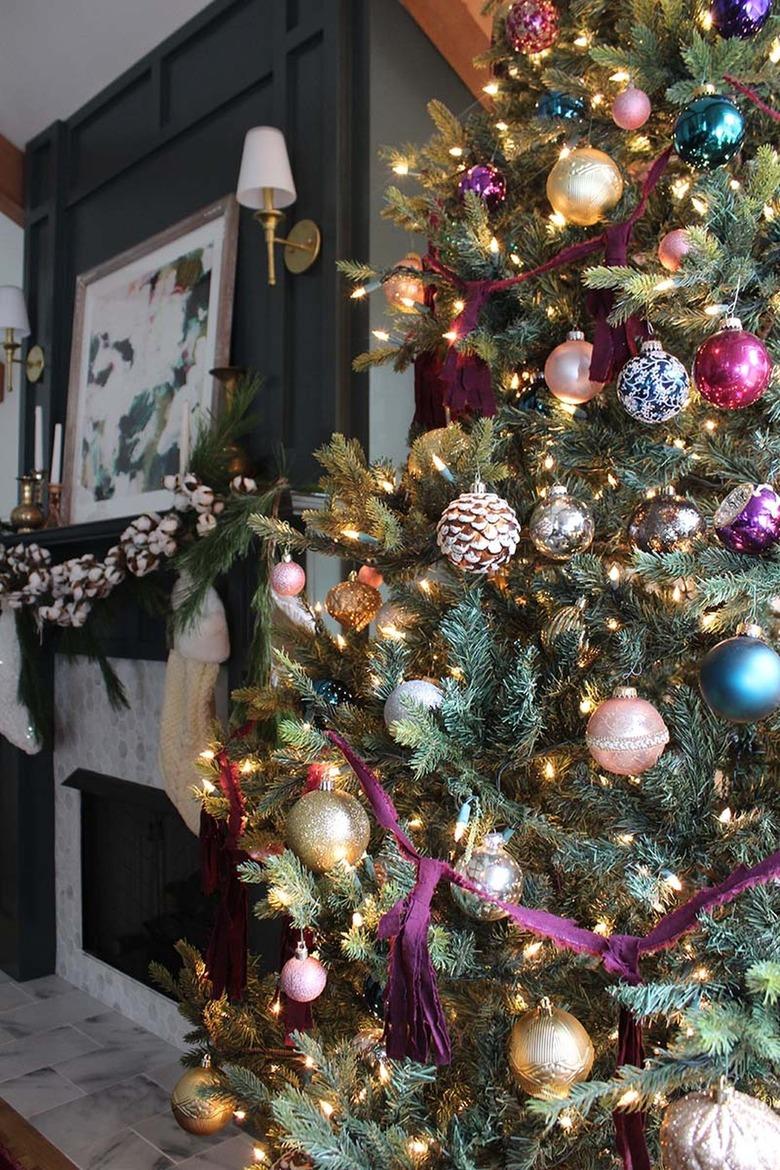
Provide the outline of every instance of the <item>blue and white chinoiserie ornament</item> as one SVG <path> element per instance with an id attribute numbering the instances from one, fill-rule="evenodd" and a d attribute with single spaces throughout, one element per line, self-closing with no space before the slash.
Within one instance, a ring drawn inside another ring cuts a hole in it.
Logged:
<path id="1" fill-rule="evenodd" d="M 687 404 L 690 393 L 690 383 L 687 371 L 678 359 L 664 351 L 657 339 L 649 339 L 643 342 L 640 353 L 629 360 L 623 368 L 617 380 L 617 393 L 622 406 L 637 420 L 649 424 L 663 423 L 678 414 Z"/>
<path id="2" fill-rule="evenodd" d="M 780 706 L 780 655 L 762 639 L 760 627 L 746 625 L 737 636 L 721 641 L 706 654 L 700 665 L 699 681 L 702 694 L 707 704 L 716 715 L 730 722 L 743 723 L 760 721 L 772 715 Z"/>

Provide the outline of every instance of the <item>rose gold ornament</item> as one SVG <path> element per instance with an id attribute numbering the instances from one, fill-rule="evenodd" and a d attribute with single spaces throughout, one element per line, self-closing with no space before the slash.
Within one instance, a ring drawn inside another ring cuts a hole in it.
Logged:
<path id="1" fill-rule="evenodd" d="M 310 1002 L 319 997 L 324 989 L 327 981 L 327 973 L 325 967 L 316 959 L 310 956 L 304 940 L 297 944 L 295 955 L 283 965 L 280 975 L 280 990 L 289 998 L 297 1002 L 304 1003 Z"/>
<path id="2" fill-rule="evenodd" d="M 639 775 L 654 765 L 662 753 L 669 739 L 669 732 L 660 714 L 650 702 L 639 697 L 635 688 L 627 686 L 616 687 L 611 698 L 601 703 L 591 715 L 586 732 L 586 742 L 592 758 L 603 768 L 618 775 Z"/>
<path id="3" fill-rule="evenodd" d="M 679 228 L 667 232 L 660 241 L 658 248 L 659 261 L 665 269 L 671 272 L 677 272 L 681 266 L 683 258 L 690 250 L 690 244 L 686 230 Z"/>
<path id="4" fill-rule="evenodd" d="M 571 151 L 558 160 L 549 174 L 546 186 L 547 196 L 554 210 L 571 223 L 581 226 L 593 225 L 618 203 L 623 193 L 623 180 L 619 169 L 609 155 L 592 147 L 582 147 Z"/>
<path id="5" fill-rule="evenodd" d="M 625 130 L 635 130 L 641 127 L 649 118 L 651 111 L 651 103 L 646 93 L 641 89 L 630 86 L 625 90 L 616 96 L 612 106 L 612 118 L 616 125 Z"/>
<path id="6" fill-rule="evenodd" d="M 425 286 L 423 281 L 405 272 L 395 271 L 383 284 L 384 293 L 389 305 L 405 313 L 411 313 L 416 311 L 416 306 L 425 302 Z M 410 251 L 398 264 L 397 268 L 408 268 L 422 272 L 423 264 L 419 255 Z"/>
<path id="7" fill-rule="evenodd" d="M 285 553 L 281 561 L 272 567 L 270 583 L 272 590 L 280 596 L 287 597 L 296 596 L 300 594 L 305 586 L 306 576 L 303 568 L 293 561 L 289 553 Z"/>
<path id="8" fill-rule="evenodd" d="M 749 1095 L 737 1091 L 723 1079 L 718 1086 L 707 1092 L 693 1092 L 672 1103 L 666 1110 L 661 1127 L 660 1138 L 664 1170 L 777 1170 L 780 1163 L 780 1117 L 764 1103 Z"/>
<path id="9" fill-rule="evenodd" d="M 374 618 L 382 605 L 381 596 L 374 587 L 351 577 L 350 579 L 335 586 L 326 594 L 325 609 L 344 629 L 356 632 L 363 630 Z"/>
<path id="10" fill-rule="evenodd" d="M 357 580 L 376 589 L 380 588 L 384 582 L 383 575 L 373 566 L 366 564 L 361 567 L 357 575 Z"/>
<path id="11" fill-rule="evenodd" d="M 323 779 L 320 788 L 302 796 L 289 812 L 286 824 L 286 838 L 288 846 L 308 868 L 317 873 L 326 872 L 342 862 L 354 865 L 360 860 L 368 847 L 370 836 L 370 824 L 367 814 L 358 800 L 347 792 L 333 790 L 331 779 Z"/>
<path id="12" fill-rule="evenodd" d="M 554 348 L 547 358 L 544 369 L 545 382 L 553 395 L 562 402 L 573 405 L 587 402 L 603 389 L 603 383 L 591 381 L 589 373 L 593 350 L 592 344 L 585 340 L 584 333 L 579 330 L 570 330 L 565 341 Z"/>
<path id="13" fill-rule="evenodd" d="M 527 1012 L 517 1020 L 513 1026 L 509 1043 L 509 1062 L 513 1075 L 526 1093 L 546 1099 L 566 1097 L 572 1085 L 588 1078 L 594 1059 L 594 1050 L 590 1037 L 581 1023 L 570 1013 L 554 1006 L 545 997 L 536 1009 Z"/>

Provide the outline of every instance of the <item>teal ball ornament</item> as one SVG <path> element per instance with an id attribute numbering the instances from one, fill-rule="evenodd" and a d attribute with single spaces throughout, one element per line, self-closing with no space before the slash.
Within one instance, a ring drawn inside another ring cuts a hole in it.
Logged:
<path id="1" fill-rule="evenodd" d="M 717 95 L 708 95 L 696 99 L 683 110 L 677 119 L 673 136 L 674 148 L 681 159 L 695 169 L 709 171 L 729 161 L 741 147 L 745 134 L 745 124 L 743 116 L 738 107 L 728 98 Z"/>
<path id="2" fill-rule="evenodd" d="M 721 641 L 706 654 L 700 666 L 699 680 L 701 692 L 706 703 L 717 716 L 733 723 L 750 723 L 766 719 L 780 707 L 780 655 L 759 636 L 755 627 L 750 627 L 749 632 Z"/>
<path id="3" fill-rule="evenodd" d="M 548 91 L 539 98 L 536 105 L 536 115 L 540 118 L 567 121 L 580 121 L 584 119 L 587 113 L 587 107 L 585 102 L 582 98 L 559 91 Z"/>

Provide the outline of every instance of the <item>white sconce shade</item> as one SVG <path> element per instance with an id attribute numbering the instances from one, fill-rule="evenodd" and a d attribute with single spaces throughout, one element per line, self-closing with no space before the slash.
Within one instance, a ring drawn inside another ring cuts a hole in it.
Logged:
<path id="1" fill-rule="evenodd" d="M 275 127 L 261 126 L 250 129 L 246 134 L 238 183 L 237 196 L 239 204 L 259 210 L 265 206 L 264 189 L 272 189 L 272 207 L 277 208 L 285 207 L 295 202 L 296 192 L 283 133 Z"/>
<path id="2" fill-rule="evenodd" d="M 16 339 L 26 338 L 31 334 L 23 290 L 16 286 L 6 285 L 0 287 L 0 329 L 14 329 Z"/>

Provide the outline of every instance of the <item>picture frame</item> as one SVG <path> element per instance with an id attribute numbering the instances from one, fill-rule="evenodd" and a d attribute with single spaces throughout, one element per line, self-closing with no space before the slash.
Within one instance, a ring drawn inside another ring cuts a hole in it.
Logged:
<path id="1" fill-rule="evenodd" d="M 238 204 L 231 194 L 77 277 L 65 433 L 63 473 L 63 523 L 80 524 L 168 509 L 173 495 L 162 487 L 163 475 L 178 473 L 185 428 L 195 436 L 199 418 L 216 407 L 217 388 L 209 370 L 229 364 L 238 230 Z"/>

